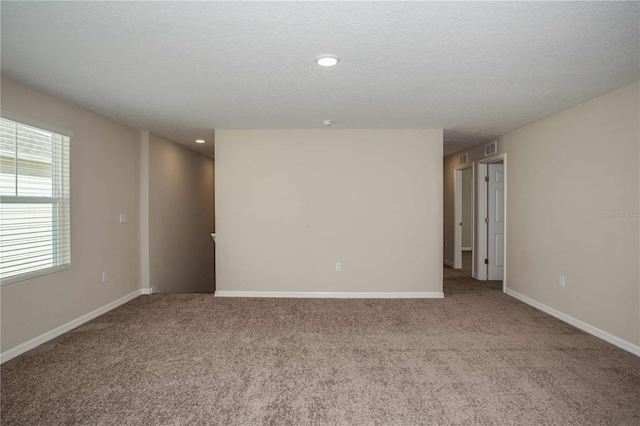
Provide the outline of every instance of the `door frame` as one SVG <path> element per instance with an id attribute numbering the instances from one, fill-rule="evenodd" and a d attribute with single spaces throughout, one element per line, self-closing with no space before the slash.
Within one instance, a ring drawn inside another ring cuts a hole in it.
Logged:
<path id="1" fill-rule="evenodd" d="M 488 198 L 486 179 L 488 176 L 488 164 L 503 162 L 504 168 L 504 242 L 503 240 L 504 265 L 503 270 L 502 291 L 506 293 L 507 287 L 507 268 L 508 264 L 507 259 L 508 255 L 507 246 L 507 233 L 508 229 L 507 222 L 508 218 L 507 211 L 508 204 L 507 199 L 508 190 L 507 153 L 497 155 L 478 161 L 478 178 L 477 183 L 478 203 L 477 201 L 478 213 L 476 216 L 477 224 L 477 241 L 475 258 L 478 265 L 483 265 L 483 267 L 477 267 L 477 280 L 486 281 L 488 276 L 487 267 L 484 267 L 484 259 L 487 259 L 487 228 L 485 220 L 488 216 Z"/>
<path id="2" fill-rule="evenodd" d="M 471 209 L 472 213 L 471 224 L 471 235 L 472 239 L 471 244 L 472 250 L 474 250 L 475 240 L 475 190 L 475 163 L 454 167 L 454 269 L 462 269 L 462 230 L 460 224 L 462 221 L 462 174 L 463 170 L 471 168 L 472 172 L 471 193 Z M 472 277 L 476 275 L 476 266 L 475 256 L 472 256 Z"/>

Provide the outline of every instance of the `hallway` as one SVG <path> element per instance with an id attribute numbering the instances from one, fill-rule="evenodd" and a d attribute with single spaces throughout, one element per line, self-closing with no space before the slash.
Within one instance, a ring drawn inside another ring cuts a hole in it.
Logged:
<path id="1" fill-rule="evenodd" d="M 447 266 L 443 266 L 443 290 L 446 297 L 452 294 L 464 294 L 491 291 L 502 291 L 502 281 L 478 281 L 472 277 L 472 251 L 463 251 L 462 256 L 463 265 L 462 269 L 457 270 Z"/>

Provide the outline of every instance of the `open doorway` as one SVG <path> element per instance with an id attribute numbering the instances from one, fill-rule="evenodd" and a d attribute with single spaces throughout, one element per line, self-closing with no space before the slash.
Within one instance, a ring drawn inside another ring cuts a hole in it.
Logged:
<path id="1" fill-rule="evenodd" d="M 474 240 L 474 192 L 475 166 L 473 163 L 468 165 L 455 168 L 454 183 L 455 192 L 454 197 L 454 213 L 455 217 L 454 240 L 454 269 L 460 269 L 470 276 L 475 276 L 475 263 L 473 254 Z"/>
<path id="2" fill-rule="evenodd" d="M 506 171 L 507 165 L 506 153 L 479 161 L 478 166 L 478 196 L 477 233 L 478 239 L 476 260 L 478 265 L 477 272 L 477 280 L 489 280 L 502 281 L 502 290 L 506 292 L 506 259 L 507 255 L 506 246 L 507 242 L 506 235 L 507 228 L 506 223 L 507 175 Z"/>

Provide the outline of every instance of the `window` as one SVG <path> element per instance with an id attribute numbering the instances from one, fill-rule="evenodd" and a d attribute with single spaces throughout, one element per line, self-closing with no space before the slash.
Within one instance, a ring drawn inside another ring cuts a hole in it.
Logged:
<path id="1" fill-rule="evenodd" d="M 70 264 L 70 135 L 57 133 L 0 117 L 0 284 L 4 285 L 68 268 Z"/>

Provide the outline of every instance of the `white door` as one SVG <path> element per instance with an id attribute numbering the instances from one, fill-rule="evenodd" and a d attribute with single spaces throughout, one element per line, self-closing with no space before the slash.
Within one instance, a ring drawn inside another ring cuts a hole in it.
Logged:
<path id="1" fill-rule="evenodd" d="M 487 237 L 488 251 L 488 280 L 503 280 L 504 258 L 504 164 L 488 164 L 488 233 Z"/>

